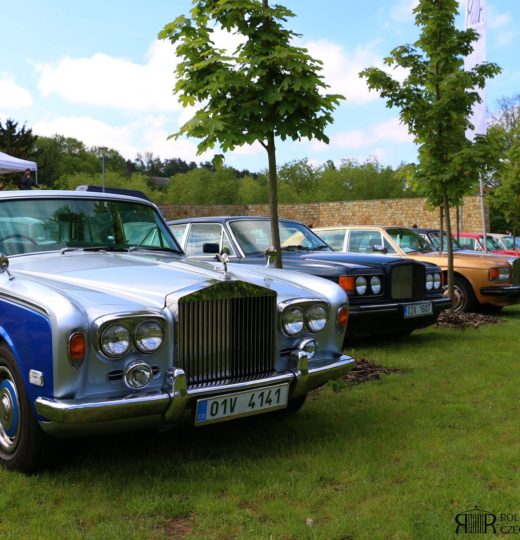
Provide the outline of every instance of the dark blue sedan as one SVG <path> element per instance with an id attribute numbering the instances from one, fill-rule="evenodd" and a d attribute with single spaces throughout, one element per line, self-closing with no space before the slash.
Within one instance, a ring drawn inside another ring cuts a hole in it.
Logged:
<path id="1" fill-rule="evenodd" d="M 438 266 L 406 259 L 375 254 L 342 253 L 333 251 L 329 246 L 307 227 L 297 221 L 282 218 L 279 222 L 283 268 L 310 273 L 336 282 L 348 293 L 350 308 L 350 315 L 347 336 L 354 337 L 382 334 L 408 334 L 416 329 L 425 327 L 435 323 L 441 311 L 450 307 L 450 300 L 443 295 L 441 271 Z M 168 222 L 170 229 L 188 257 L 206 259 L 215 257 L 215 252 L 228 253 L 230 262 L 265 265 L 272 263 L 271 230 L 270 218 L 245 216 L 227 217 L 203 217 L 174 220 Z"/>

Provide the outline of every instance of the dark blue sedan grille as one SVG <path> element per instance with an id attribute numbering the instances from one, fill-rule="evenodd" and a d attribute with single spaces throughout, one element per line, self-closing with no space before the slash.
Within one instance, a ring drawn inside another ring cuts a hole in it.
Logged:
<path id="1" fill-rule="evenodd" d="M 408 263 L 395 266 L 392 268 L 391 287 L 391 291 L 392 299 L 397 300 L 419 299 L 423 298 L 425 291 L 425 268 L 420 264 Z"/>

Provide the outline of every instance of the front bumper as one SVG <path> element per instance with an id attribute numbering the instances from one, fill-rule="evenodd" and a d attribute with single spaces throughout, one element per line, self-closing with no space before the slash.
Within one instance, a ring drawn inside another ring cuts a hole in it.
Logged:
<path id="1" fill-rule="evenodd" d="M 194 410 L 197 399 L 238 391 L 262 388 L 285 382 L 290 384 L 289 400 L 295 399 L 324 384 L 329 380 L 342 377 L 352 368 L 355 362 L 351 356 L 343 355 L 317 366 L 309 367 L 308 357 L 300 351 L 291 355 L 290 364 L 293 368 L 268 378 L 211 387 L 188 389 L 184 370 L 172 369 L 167 375 L 164 389 L 153 392 L 141 392 L 123 397 L 119 396 L 100 400 L 55 399 L 39 396 L 34 403 L 36 411 L 40 417 L 40 424 L 45 431 L 56 436 L 71 436 L 100 433 L 114 430 L 125 431 L 138 428 L 149 427 L 172 426 L 180 424 L 187 413 Z"/>
<path id="2" fill-rule="evenodd" d="M 371 304 L 357 305 L 350 303 L 350 310 L 349 323 L 347 329 L 347 337 L 383 334 L 403 334 L 408 333 L 416 329 L 427 327 L 435 323 L 439 315 L 442 311 L 451 307 L 451 302 L 449 298 L 443 297 L 433 299 L 427 298 L 421 301 L 397 302 L 382 304 Z M 424 302 L 432 302 L 432 314 L 408 318 L 404 318 L 404 309 L 406 305 L 420 304 Z"/>
<path id="3" fill-rule="evenodd" d="M 483 287 L 480 289 L 480 293 L 486 296 L 509 297 L 515 298 L 520 296 L 520 285 L 503 285 L 505 286 L 487 287 Z"/>

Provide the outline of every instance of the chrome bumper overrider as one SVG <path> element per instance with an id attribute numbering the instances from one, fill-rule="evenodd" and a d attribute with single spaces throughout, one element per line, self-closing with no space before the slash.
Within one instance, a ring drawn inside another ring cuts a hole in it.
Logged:
<path id="1" fill-rule="evenodd" d="M 160 424 L 175 424 L 196 399 L 205 396 L 257 388 L 285 382 L 291 383 L 289 398 L 292 399 L 304 394 L 332 379 L 342 377 L 352 368 L 355 362 L 353 358 L 343 355 L 334 360 L 317 367 L 309 367 L 307 355 L 300 351 L 290 356 L 290 366 L 288 370 L 267 378 L 220 386 L 191 389 L 187 388 L 185 372 L 180 369 L 172 369 L 167 375 L 164 389 L 154 392 L 134 394 L 99 400 L 56 399 L 39 396 L 35 401 L 35 409 L 43 421 L 74 425 L 78 424 L 91 425 L 96 423 L 126 421 L 139 418 L 156 416 L 161 419 Z"/>

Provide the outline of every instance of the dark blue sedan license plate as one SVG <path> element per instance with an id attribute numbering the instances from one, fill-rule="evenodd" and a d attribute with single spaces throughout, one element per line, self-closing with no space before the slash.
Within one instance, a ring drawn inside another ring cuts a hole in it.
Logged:
<path id="1" fill-rule="evenodd" d="M 404 306 L 404 318 L 409 318 L 430 315 L 433 313 L 432 304 L 431 302 L 421 302 L 423 303 L 409 304 Z"/>
<path id="2" fill-rule="evenodd" d="M 289 386 L 287 383 L 253 390 L 238 392 L 205 399 L 198 399 L 195 420 L 195 424 L 200 425 L 224 421 L 229 419 L 257 414 L 273 410 L 285 408 L 288 402 Z"/>

